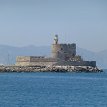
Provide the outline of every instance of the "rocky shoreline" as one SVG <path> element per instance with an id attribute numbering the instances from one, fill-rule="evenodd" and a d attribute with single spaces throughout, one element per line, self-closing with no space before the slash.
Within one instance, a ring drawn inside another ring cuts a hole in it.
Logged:
<path id="1" fill-rule="evenodd" d="M 50 67 L 42 66 L 0 66 L 0 72 L 91 72 L 89 73 L 103 72 L 103 70 L 97 68 L 97 67 L 83 66 L 54 66 Z"/>

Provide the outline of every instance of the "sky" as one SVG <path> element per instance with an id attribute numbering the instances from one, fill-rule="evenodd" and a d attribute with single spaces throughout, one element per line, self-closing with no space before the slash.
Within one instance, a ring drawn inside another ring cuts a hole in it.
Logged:
<path id="1" fill-rule="evenodd" d="M 35 46 L 50 46 L 53 42 L 54 35 L 57 34 L 59 35 L 59 42 L 62 43 L 76 43 L 78 47 L 79 47 L 96 52 L 107 49 L 107 0 L 0 0 L 0 44 L 4 45 L 17 46 L 19 47 L 24 46 L 34 45 Z"/>

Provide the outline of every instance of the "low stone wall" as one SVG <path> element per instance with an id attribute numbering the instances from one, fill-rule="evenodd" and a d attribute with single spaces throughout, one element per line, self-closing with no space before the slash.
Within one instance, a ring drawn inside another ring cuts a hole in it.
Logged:
<path id="1" fill-rule="evenodd" d="M 89 66 L 96 67 L 96 61 L 61 61 L 59 62 L 54 65 L 67 66 L 67 65 L 70 66 Z"/>
<path id="2" fill-rule="evenodd" d="M 22 56 L 20 56 L 16 58 L 16 66 L 50 66 L 54 65 L 57 61 L 56 59 L 52 58 L 39 57 L 31 56 L 24 56 L 26 57 Z"/>
<path id="3" fill-rule="evenodd" d="M 64 61 L 59 59 L 51 58 L 46 58 L 42 56 L 37 57 L 35 56 L 18 56 L 16 59 L 16 66 L 48 66 L 59 65 L 64 66 L 62 65 L 68 66 L 66 65 L 75 66 L 89 66 L 96 67 L 96 61 Z"/>
<path id="4" fill-rule="evenodd" d="M 41 62 L 37 61 L 39 62 L 18 62 L 17 61 L 16 66 L 51 66 L 55 64 L 57 62 Z"/>

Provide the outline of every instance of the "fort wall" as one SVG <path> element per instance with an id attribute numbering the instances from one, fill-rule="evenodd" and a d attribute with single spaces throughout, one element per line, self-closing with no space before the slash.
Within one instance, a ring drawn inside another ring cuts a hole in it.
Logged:
<path id="1" fill-rule="evenodd" d="M 57 59 L 49 58 L 42 57 L 30 56 L 18 56 L 16 60 L 16 66 L 50 66 L 54 65 L 57 61 Z"/>
<path id="2" fill-rule="evenodd" d="M 96 67 L 96 61 L 62 61 L 57 63 L 54 65 L 65 66 L 87 66 Z"/>
<path id="3" fill-rule="evenodd" d="M 96 61 L 69 61 L 59 60 L 52 58 L 37 57 L 33 56 L 27 56 L 29 57 L 25 56 L 19 56 L 21 57 L 17 57 L 16 64 L 16 66 L 51 66 L 55 65 L 64 66 L 89 66 L 96 67 Z"/>

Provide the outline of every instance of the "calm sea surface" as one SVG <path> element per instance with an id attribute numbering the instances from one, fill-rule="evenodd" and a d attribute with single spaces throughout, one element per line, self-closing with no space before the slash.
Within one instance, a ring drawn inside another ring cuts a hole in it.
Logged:
<path id="1" fill-rule="evenodd" d="M 107 107 L 107 71 L 106 71 L 102 73 L 0 73 L 0 107 Z"/>

